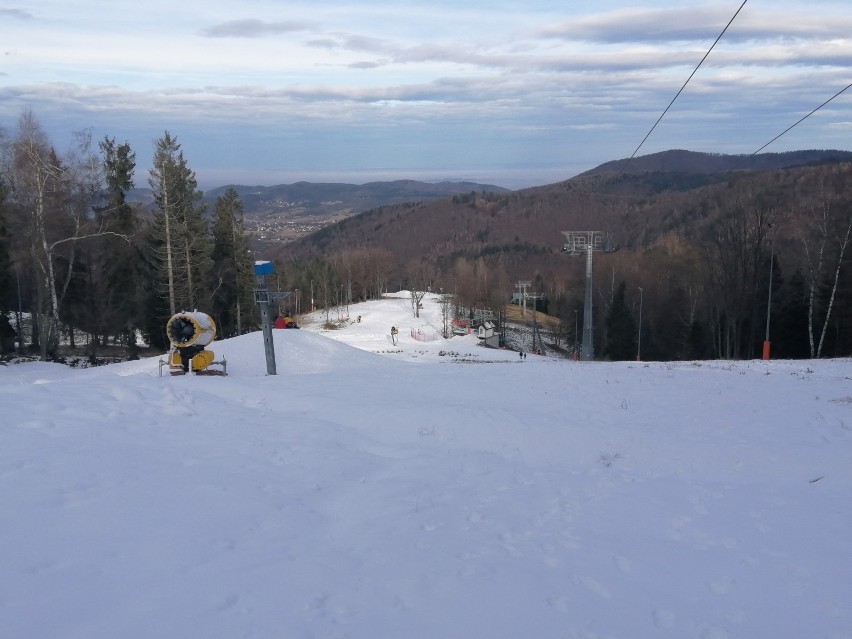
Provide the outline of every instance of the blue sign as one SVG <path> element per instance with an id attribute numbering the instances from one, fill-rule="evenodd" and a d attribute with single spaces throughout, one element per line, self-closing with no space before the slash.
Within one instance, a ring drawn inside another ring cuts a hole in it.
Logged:
<path id="1" fill-rule="evenodd" d="M 269 261 L 257 260 L 254 265 L 254 273 L 259 276 L 264 275 L 269 275 L 274 273 L 274 264 Z"/>

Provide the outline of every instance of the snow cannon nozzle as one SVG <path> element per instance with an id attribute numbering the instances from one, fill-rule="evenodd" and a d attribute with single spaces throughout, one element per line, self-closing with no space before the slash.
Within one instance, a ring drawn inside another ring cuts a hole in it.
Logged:
<path id="1" fill-rule="evenodd" d="M 185 347 L 193 345 L 206 346 L 214 341 L 216 333 L 216 325 L 212 318 L 207 314 L 197 311 L 176 313 L 167 321 L 166 330 L 169 341 L 176 347 Z"/>

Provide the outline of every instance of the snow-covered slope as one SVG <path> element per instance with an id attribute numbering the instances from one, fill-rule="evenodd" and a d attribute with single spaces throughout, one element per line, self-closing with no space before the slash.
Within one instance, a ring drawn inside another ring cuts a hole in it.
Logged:
<path id="1" fill-rule="evenodd" d="M 228 358 L 229 377 L 157 377 L 157 358 L 84 371 L 40 363 L 0 368 L 0 637 L 324 637 L 541 637 L 590 638 L 852 637 L 852 557 L 847 544 L 852 520 L 852 363 L 844 361 L 651 364 L 572 362 L 478 348 L 474 337 L 419 343 L 409 332 L 439 325 L 432 297 L 418 322 L 400 298 L 350 307 L 350 318 L 362 320 L 325 333 L 319 320 L 296 330 L 274 331 L 278 376 L 267 376 L 260 333 L 214 343 L 213 351 Z M 400 345 L 390 345 L 389 326 L 400 326 Z"/>

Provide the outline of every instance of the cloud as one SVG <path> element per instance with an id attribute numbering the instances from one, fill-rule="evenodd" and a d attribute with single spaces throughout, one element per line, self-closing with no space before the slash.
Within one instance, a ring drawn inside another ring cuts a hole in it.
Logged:
<path id="1" fill-rule="evenodd" d="M 340 42 L 333 38 L 316 38 L 318 39 L 309 40 L 304 43 L 307 47 L 308 46 L 319 48 L 332 50 L 333 49 L 338 49 L 340 46 Z"/>
<path id="2" fill-rule="evenodd" d="M 379 68 L 386 65 L 386 62 L 382 61 L 357 61 L 359 62 L 350 63 L 347 68 L 356 69 L 374 69 Z"/>
<path id="3" fill-rule="evenodd" d="M 36 16 L 26 11 L 18 9 L 6 9 L 0 8 L 0 17 L 7 17 L 15 19 L 24 20 L 34 20 Z"/>
<path id="4" fill-rule="evenodd" d="M 448 21 L 444 9 L 342 5 L 276 8 L 259 19 L 231 20 L 222 8 L 213 24 L 191 10 L 164 26 L 153 20 L 133 29 L 111 28 L 121 36 L 95 38 L 59 19 L 18 24 L 4 46 L 19 55 L 5 57 L 0 74 L 0 123 L 12 121 L 29 106 L 62 133 L 94 125 L 117 137 L 134 132 L 143 147 L 166 128 L 204 145 L 205 162 L 228 154 L 231 146 L 245 148 L 245 162 L 278 162 L 284 148 L 293 162 L 341 163 L 356 150 L 394 166 L 400 157 L 436 164 L 468 156 L 475 147 L 492 158 L 520 158 L 520 149 L 537 143 L 543 157 L 596 157 L 602 161 L 629 154 L 674 95 L 736 8 L 715 4 L 663 11 L 650 8 L 579 14 L 567 23 L 571 10 L 518 9 L 517 17 L 473 7 L 466 20 Z M 727 152 L 750 152 L 847 84 L 852 60 L 852 12 L 844 5 L 813 3 L 795 13 L 789 3 L 763 11 L 744 9 L 649 141 L 649 145 Z M 834 102 L 837 113 L 826 110 L 792 133 L 806 140 L 798 147 L 833 146 L 849 117 L 848 96 Z"/>
<path id="5" fill-rule="evenodd" d="M 308 24 L 294 21 L 274 22 L 268 22 L 256 19 L 245 19 L 225 22 L 202 29 L 201 34 L 206 37 L 225 38 L 255 38 L 286 33 L 304 31 L 310 28 Z"/>
<path id="6" fill-rule="evenodd" d="M 537 31 L 539 36 L 558 39 L 616 44 L 634 42 L 670 42 L 691 41 L 712 42 L 734 15 L 731 10 L 718 7 L 703 6 L 677 9 L 627 9 L 585 16 Z M 752 39 L 847 38 L 852 30 L 852 19 L 848 16 L 832 16 L 828 21 L 825 16 L 778 11 L 769 13 L 753 11 L 746 8 L 738 15 L 725 35 L 725 41 L 740 41 Z"/>
<path id="7" fill-rule="evenodd" d="M 569 45 L 555 50 L 530 40 L 516 51 L 474 43 L 459 44 L 434 41 L 428 43 L 404 44 L 380 38 L 348 33 L 338 33 L 333 36 L 308 42 L 309 46 L 337 52 L 350 52 L 360 57 L 343 64 L 350 69 L 377 69 L 394 65 L 406 65 L 413 68 L 440 65 L 448 71 L 471 70 L 500 71 L 511 73 L 560 73 L 640 70 L 651 69 L 659 71 L 694 65 L 705 55 L 707 40 L 674 47 L 657 42 L 647 33 L 648 42 L 621 42 L 619 46 L 578 47 Z M 738 46 L 718 47 L 704 66 L 724 66 L 763 65 L 774 67 L 789 65 L 827 65 L 852 66 L 852 43 L 847 39 L 806 40 L 782 41 L 772 39 L 749 43 L 747 48 Z M 658 32 L 673 35 L 673 31 L 658 25 Z M 681 36 L 689 33 L 689 29 L 679 27 Z M 377 56 L 361 58 L 365 54 Z M 611 33 L 606 37 L 616 37 Z"/>
<path id="8" fill-rule="evenodd" d="M 714 26 L 718 24 L 724 25 L 731 17 L 721 10 L 703 7 L 690 9 L 628 9 L 575 18 L 570 21 L 543 29 L 538 32 L 541 36 L 563 39 L 609 43 L 642 42 L 646 41 L 701 40 L 717 36 L 720 29 Z"/>

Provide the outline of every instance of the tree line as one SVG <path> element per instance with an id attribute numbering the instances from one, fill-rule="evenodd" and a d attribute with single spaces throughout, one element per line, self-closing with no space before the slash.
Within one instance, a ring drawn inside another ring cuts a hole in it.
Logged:
<path id="1" fill-rule="evenodd" d="M 768 338 L 774 358 L 814 358 L 852 355 L 852 279 L 849 272 L 849 242 L 852 237 L 852 193 L 848 188 L 852 165 L 844 163 L 737 176 L 721 185 L 699 191 L 699 197 L 683 201 L 677 214 L 685 222 L 666 232 L 641 251 L 633 250 L 610 260 L 610 269 L 621 272 L 630 289 L 628 310 L 619 299 L 618 288 L 606 306 L 608 314 L 629 314 L 637 325 L 637 298 L 644 298 L 645 319 L 641 327 L 643 351 L 653 359 L 682 359 L 705 358 L 735 359 L 761 357 L 762 344 Z M 639 325 L 627 350 L 636 350 Z"/>
<path id="2" fill-rule="evenodd" d="M 284 304 L 290 313 L 323 308 L 328 322 L 344 317 L 350 304 L 397 290 L 451 294 L 454 309 L 491 309 L 497 317 L 521 279 L 533 281 L 529 291 L 547 296 L 548 312 L 562 320 L 551 341 L 571 347 L 583 325 L 584 260 L 559 254 L 559 230 L 598 228 L 615 231 L 621 250 L 594 258 L 594 350 L 598 357 L 657 360 L 759 357 L 768 319 L 773 357 L 847 356 L 852 352 L 852 279 L 848 269 L 852 223 L 852 163 L 829 164 L 764 172 L 741 172 L 687 189 L 654 187 L 661 181 L 652 175 L 588 178 L 510 194 L 470 194 L 436 202 L 393 205 L 368 211 L 262 257 L 277 262 L 273 288 L 295 292 Z M 153 159 L 141 179 L 154 193 L 151 209 L 127 201 L 127 193 L 137 184 L 135 154 L 129 145 L 108 137 L 96 143 L 85 132 L 74 135 L 70 150 L 58 153 L 31 112 L 24 112 L 13 132 L 0 134 L 0 338 L 14 328 L 19 350 L 34 349 L 43 360 L 60 357 L 60 344 L 83 345 L 93 360 L 105 344 L 122 344 L 132 358 L 138 355 L 137 335 L 154 348 L 166 348 L 164 324 L 174 312 L 196 308 L 212 315 L 223 338 L 258 328 L 250 247 L 243 223 L 243 205 L 233 188 L 216 199 L 212 212 L 206 209 L 194 175 L 176 138 L 167 131 L 155 141 Z"/>
<path id="3" fill-rule="evenodd" d="M 519 279 L 532 281 L 529 291 L 547 296 L 550 314 L 558 316 L 563 324 L 552 340 L 573 346 L 583 325 L 584 258 L 560 254 L 561 230 L 599 229 L 613 232 L 621 249 L 595 257 L 593 283 L 595 356 L 634 360 L 640 348 L 644 360 L 760 358 L 768 321 L 772 357 L 801 359 L 852 355 L 852 279 L 849 268 L 852 221 L 852 163 L 831 162 L 818 165 L 759 172 L 743 171 L 700 181 L 698 188 L 681 186 L 690 178 L 672 174 L 667 181 L 647 174 L 576 180 L 506 195 L 477 193 L 434 202 L 387 206 L 368 211 L 281 249 L 295 263 L 330 263 L 353 252 L 383 251 L 388 267 L 386 278 L 393 287 L 455 294 L 458 307 L 500 309 L 510 298 Z"/>
<path id="4" fill-rule="evenodd" d="M 165 323 L 172 314 L 185 310 L 203 310 L 215 318 L 219 335 L 229 337 L 255 328 L 258 320 L 253 297 L 252 261 L 244 228 L 242 203 L 233 188 L 217 198 L 211 215 L 206 211 L 197 182 L 176 138 L 167 131 L 155 141 L 152 166 L 147 170 L 147 183 L 155 196 L 153 210 L 128 202 L 127 193 L 137 184 L 135 152 L 128 145 L 108 136 L 96 143 L 88 132 L 74 133 L 71 148 L 62 154 L 55 148 L 32 111 L 23 112 L 13 132 L 0 131 L 0 335 L 6 335 L 4 345 L 22 352 L 35 351 L 42 360 L 61 359 L 60 345 L 83 346 L 93 362 L 106 344 L 122 345 L 130 358 L 138 358 L 140 341 L 158 349 L 166 348 Z"/>

